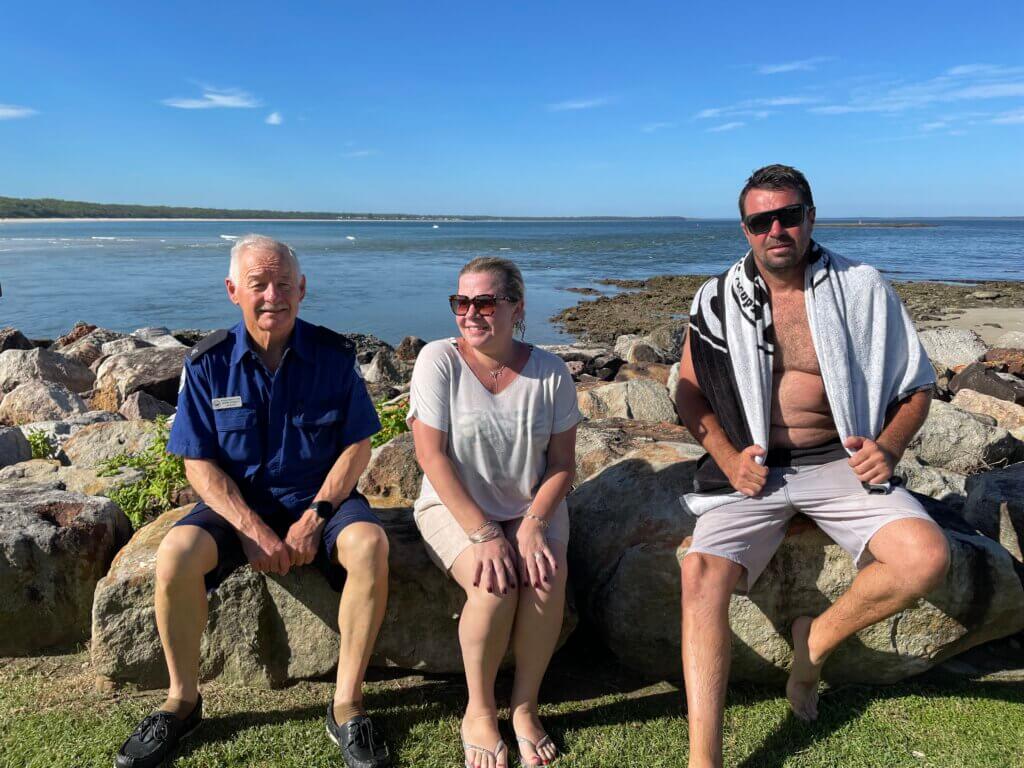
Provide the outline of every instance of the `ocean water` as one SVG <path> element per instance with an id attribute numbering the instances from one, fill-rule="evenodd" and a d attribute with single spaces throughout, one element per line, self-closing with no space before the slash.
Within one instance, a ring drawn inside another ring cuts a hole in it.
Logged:
<path id="1" fill-rule="evenodd" d="M 596 287 L 601 278 L 637 278 L 673 273 L 711 274 L 722 270 L 745 252 L 745 244 L 736 221 L 676 221 L 638 220 L 623 222 L 438 222 L 436 229 L 431 222 L 0 222 L 0 326 L 13 325 L 31 337 L 56 337 L 79 320 L 122 331 L 148 326 L 210 329 L 236 323 L 239 311 L 227 298 L 223 284 L 232 238 L 255 230 L 287 242 L 298 252 L 307 281 L 307 294 L 300 315 L 341 331 L 371 333 L 395 344 L 408 333 L 431 339 L 457 333 L 445 298 L 455 290 L 458 269 L 474 256 L 495 255 L 512 259 L 523 269 L 527 290 L 527 340 L 544 343 L 568 340 L 547 319 L 582 298 L 568 287 Z M 815 234 L 820 243 L 842 254 L 877 266 L 893 279 L 971 280 L 1024 278 L 1024 220 L 943 220 L 928 228 L 819 228 Z"/>

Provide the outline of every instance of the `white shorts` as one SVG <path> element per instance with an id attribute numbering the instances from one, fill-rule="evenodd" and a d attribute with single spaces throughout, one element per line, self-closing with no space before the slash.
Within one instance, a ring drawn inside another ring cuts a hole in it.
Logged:
<path id="1" fill-rule="evenodd" d="M 845 458 L 824 465 L 772 468 L 760 496 L 741 498 L 711 509 L 697 517 L 691 545 L 685 554 L 703 553 L 723 557 L 744 567 L 745 571 L 735 590 L 744 594 L 753 586 L 783 540 L 789 522 L 794 515 L 801 513 L 812 519 L 825 533 L 853 557 L 859 569 L 873 560 L 868 548 L 871 538 L 887 523 L 906 518 L 932 519 L 910 493 L 901 487 L 894 487 L 886 493 L 871 493 L 864 488 Z"/>

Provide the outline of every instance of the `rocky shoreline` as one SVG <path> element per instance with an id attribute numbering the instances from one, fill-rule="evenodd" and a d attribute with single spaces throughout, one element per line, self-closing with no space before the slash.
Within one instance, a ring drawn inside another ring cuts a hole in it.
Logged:
<path id="1" fill-rule="evenodd" d="M 173 415 L 182 360 L 205 331 L 143 328 L 127 334 L 80 323 L 54 342 L 31 341 L 14 328 L 0 329 L 0 655 L 25 655 L 89 640 L 94 671 L 101 685 L 162 686 L 167 682 L 151 608 L 156 549 L 163 531 L 196 499 L 187 488 L 174 497 L 173 508 L 134 531 L 114 492 L 140 480 L 137 468 L 109 474 L 103 463 L 120 454 L 139 454 L 154 444 L 154 418 Z M 545 347 L 564 360 L 575 381 L 583 421 L 578 428 L 576 485 L 568 500 L 572 517 L 570 556 L 575 609 L 568 612 L 562 637 L 579 627 L 600 639 L 623 664 L 651 678 L 675 677 L 678 663 L 678 555 L 685 551 L 694 521 L 677 502 L 690 487 L 701 448 L 679 421 L 673 403 L 690 298 L 703 277 L 667 276 L 641 281 L 606 281 L 626 292 L 583 302 L 561 314 L 583 342 Z M 916 607 L 863 632 L 832 656 L 824 676 L 831 681 L 891 682 L 923 671 L 976 645 L 1024 631 L 1024 333 L 999 331 L 998 344 L 987 344 L 975 331 L 943 325 L 920 333 L 939 380 L 931 413 L 896 471 L 945 529 L 954 557 L 944 586 Z M 336 658 L 335 597 L 309 568 L 276 577 L 241 569 L 226 581 L 211 606 L 213 620 L 204 645 L 202 676 L 267 687 L 328 674 Z M 391 541 L 392 599 L 374 663 L 444 674 L 460 669 L 455 629 L 461 595 L 427 559 L 409 511 L 422 477 L 410 435 L 402 434 L 376 448 L 358 487 L 380 512 Z M 739 648 L 733 679 L 776 682 L 792 660 L 784 629 L 797 612 L 816 612 L 848 587 L 856 572 L 849 557 L 809 523 L 796 524 L 753 594 L 733 597 L 729 612 Z M 1020 312 L 1024 284 L 990 282 L 966 286 L 907 282 L 897 287 L 920 324 L 961 312 Z M 409 336 L 396 348 L 373 336 L 351 335 L 365 380 L 375 400 L 406 398 L 413 364 L 425 342 Z M 51 450 L 48 458 L 32 458 L 41 435 Z"/>
<path id="2" fill-rule="evenodd" d="M 567 290 L 587 295 L 598 295 L 594 300 L 585 299 L 549 318 L 561 329 L 583 341 L 611 343 L 621 334 L 647 334 L 688 317 L 693 296 L 709 275 L 663 275 L 640 280 L 603 279 L 596 284 L 622 290 L 614 295 L 604 295 L 592 286 L 574 287 Z M 966 309 L 1016 309 L 1024 316 L 1024 281 L 995 281 L 952 283 L 921 281 L 893 281 L 894 286 L 915 322 L 923 324 L 955 321 Z"/>

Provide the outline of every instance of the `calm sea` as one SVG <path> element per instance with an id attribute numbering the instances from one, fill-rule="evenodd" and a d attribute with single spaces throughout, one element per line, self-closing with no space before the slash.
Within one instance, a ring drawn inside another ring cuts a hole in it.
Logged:
<path id="1" fill-rule="evenodd" d="M 545 343 L 566 339 L 546 319 L 581 298 L 565 288 L 591 286 L 603 278 L 636 278 L 669 273 L 715 273 L 743 254 L 745 245 L 736 221 L 677 222 L 641 220 L 625 222 L 476 223 L 374 222 L 0 222 L 0 326 L 13 325 L 31 337 L 55 337 L 80 320 L 121 331 L 152 325 L 209 329 L 234 324 L 238 315 L 223 289 L 232 237 L 255 231 L 286 241 L 297 250 L 309 285 L 301 316 L 339 330 L 372 333 L 393 343 L 410 333 L 429 339 L 456 333 L 445 297 L 455 291 L 457 270 L 477 255 L 500 255 L 519 263 L 527 285 L 528 340 Z M 1024 220 L 941 221 L 932 228 L 819 228 L 816 239 L 839 253 L 874 264 L 894 279 L 1024 279 Z"/>

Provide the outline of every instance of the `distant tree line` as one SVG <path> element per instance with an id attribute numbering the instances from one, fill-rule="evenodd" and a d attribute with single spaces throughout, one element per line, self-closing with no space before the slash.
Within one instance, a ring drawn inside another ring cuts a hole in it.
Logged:
<path id="1" fill-rule="evenodd" d="M 196 207 L 155 206 L 96 203 L 45 198 L 37 199 L 12 198 L 0 196 L 0 218 L 66 218 L 245 219 L 408 220 L 451 221 L 493 220 L 498 221 L 552 221 L 569 219 L 582 221 L 627 220 L 634 217 L 608 216 L 569 217 L 511 217 L 476 215 L 435 215 L 388 213 L 353 213 L 204 208 Z M 681 220 L 686 217 L 651 217 L 660 219 Z"/>

